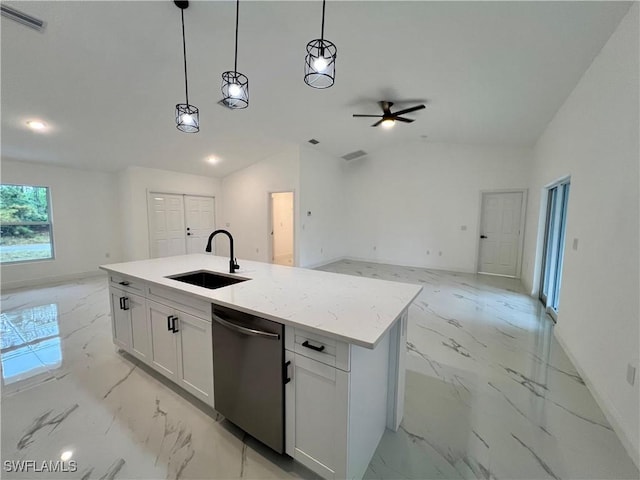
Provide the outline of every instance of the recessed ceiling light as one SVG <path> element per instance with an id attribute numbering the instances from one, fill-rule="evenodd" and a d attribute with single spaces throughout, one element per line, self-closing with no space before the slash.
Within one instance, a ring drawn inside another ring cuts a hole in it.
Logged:
<path id="1" fill-rule="evenodd" d="M 60 459 L 61 458 L 62 461 L 65 462 L 71 459 L 73 455 L 73 451 L 69 450 L 62 452 Z"/>
<path id="2" fill-rule="evenodd" d="M 46 128 L 46 124 L 43 122 L 35 120 L 31 120 L 26 122 L 27 126 L 32 129 L 38 131 L 44 130 Z"/>
<path id="3" fill-rule="evenodd" d="M 210 156 L 207 158 L 207 162 L 214 165 L 218 163 L 219 163 L 220 159 L 218 157 L 214 156 Z"/>

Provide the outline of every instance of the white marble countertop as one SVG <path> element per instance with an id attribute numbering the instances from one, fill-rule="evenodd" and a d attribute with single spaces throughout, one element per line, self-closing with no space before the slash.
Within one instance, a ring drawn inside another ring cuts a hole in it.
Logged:
<path id="1" fill-rule="evenodd" d="M 212 290 L 171 279 L 165 277 L 201 270 L 206 270 L 228 274 L 229 258 L 204 254 L 193 254 L 147 260 L 105 265 L 99 267 L 104 270 L 141 280 L 148 283 L 170 288 L 202 298 L 219 305 L 226 306 L 285 324 L 305 329 L 367 348 L 373 348 L 382 337 L 387 332 L 404 309 L 408 307 L 422 290 L 421 286 L 270 264 L 239 259 L 240 269 L 233 275 L 251 280 Z"/>

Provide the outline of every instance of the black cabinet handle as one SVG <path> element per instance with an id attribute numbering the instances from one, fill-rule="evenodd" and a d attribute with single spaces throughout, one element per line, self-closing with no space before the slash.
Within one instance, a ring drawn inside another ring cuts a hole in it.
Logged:
<path id="1" fill-rule="evenodd" d="M 125 286 L 129 286 L 130 284 L 130 282 L 128 281 L 123 281 L 119 282 L 119 284 Z"/>
<path id="2" fill-rule="evenodd" d="M 319 347 L 309 344 L 309 342 L 308 341 L 304 341 L 302 344 L 302 346 L 313 350 L 318 352 L 322 352 L 325 348 L 324 344 Z"/>
<path id="3" fill-rule="evenodd" d="M 485 235 L 481 235 L 480 238 L 482 239 L 484 239 L 489 238 Z"/>
<path id="4" fill-rule="evenodd" d="M 172 315 L 168 315 L 170 316 L 167 316 L 167 325 L 168 331 L 172 331 L 172 320 L 173 316 Z"/>
<path id="5" fill-rule="evenodd" d="M 178 333 L 179 331 L 179 329 L 177 327 L 176 322 L 178 319 L 178 317 L 174 316 L 172 318 L 172 329 L 171 329 L 173 333 Z"/>
<path id="6" fill-rule="evenodd" d="M 128 310 L 130 309 L 129 304 L 129 298 L 127 297 L 122 297 L 122 302 L 123 310 Z"/>
<path id="7" fill-rule="evenodd" d="M 291 380 L 290 376 L 289 378 L 288 375 L 288 367 L 291 363 L 291 361 L 288 361 L 284 363 L 283 368 L 283 372 L 284 384 L 288 384 Z"/>
<path id="8" fill-rule="evenodd" d="M 120 297 L 119 299 L 120 309 L 123 310 L 124 308 L 123 302 L 124 298 L 125 297 Z"/>

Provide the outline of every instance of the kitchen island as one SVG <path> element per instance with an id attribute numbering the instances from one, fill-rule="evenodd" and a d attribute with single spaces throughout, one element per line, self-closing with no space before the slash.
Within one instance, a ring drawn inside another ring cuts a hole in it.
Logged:
<path id="1" fill-rule="evenodd" d="M 408 307 L 421 290 L 419 286 L 241 260 L 239 271 L 227 275 L 229 259 L 205 254 L 195 254 L 101 266 L 109 274 L 113 338 L 116 345 L 144 362 L 215 409 L 212 327 L 212 307 L 224 307 L 284 325 L 283 362 L 284 380 L 284 452 L 325 478 L 361 478 L 386 428 L 397 430 L 403 415 L 404 387 L 404 366 Z M 221 288 L 211 289 L 170 278 L 181 274 L 206 271 L 246 280 Z"/>

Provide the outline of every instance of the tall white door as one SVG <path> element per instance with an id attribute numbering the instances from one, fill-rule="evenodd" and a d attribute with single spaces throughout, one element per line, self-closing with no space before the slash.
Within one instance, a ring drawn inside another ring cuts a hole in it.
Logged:
<path id="1" fill-rule="evenodd" d="M 152 191 L 149 195 L 148 207 L 149 211 L 150 251 L 151 258 L 164 257 L 168 256 L 186 254 L 185 230 L 184 219 L 185 215 L 183 195 L 174 195 L 154 193 Z"/>
<path id="2" fill-rule="evenodd" d="M 508 276 L 518 276 L 518 261 L 520 256 L 521 216 L 523 197 L 523 192 L 510 192 L 508 193 L 483 193 L 482 200 L 479 258 L 479 265 L 478 272 L 492 274 Z"/>
<path id="3" fill-rule="evenodd" d="M 214 200 L 212 197 L 192 196 L 184 196 L 185 206 L 186 244 L 187 253 L 204 253 L 209 235 L 215 230 L 214 223 Z M 215 251 L 215 246 L 214 244 L 212 250 Z"/>

